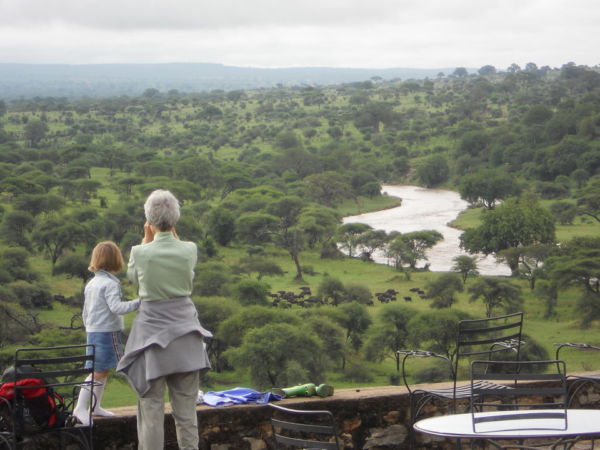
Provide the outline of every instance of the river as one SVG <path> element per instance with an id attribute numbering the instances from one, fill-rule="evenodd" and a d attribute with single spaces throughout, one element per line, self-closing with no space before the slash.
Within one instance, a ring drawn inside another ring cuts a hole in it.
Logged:
<path id="1" fill-rule="evenodd" d="M 384 185 L 382 192 L 402 199 L 401 206 L 380 211 L 345 217 L 343 223 L 356 222 L 368 224 L 374 229 L 381 229 L 387 232 L 396 231 L 403 233 L 424 230 L 436 230 L 444 236 L 443 240 L 427 252 L 428 261 L 432 271 L 450 271 L 454 264 L 452 258 L 465 253 L 459 246 L 459 238 L 462 231 L 448 226 L 468 205 L 466 201 L 462 200 L 457 192 L 437 189 L 430 189 L 414 186 L 404 186 Z M 498 264 L 493 256 L 478 255 L 477 265 L 479 273 L 483 275 L 510 275 L 510 270 L 506 264 Z M 380 252 L 373 255 L 375 262 L 387 264 L 387 258 Z M 419 266 L 423 266 L 425 262 L 421 261 Z"/>

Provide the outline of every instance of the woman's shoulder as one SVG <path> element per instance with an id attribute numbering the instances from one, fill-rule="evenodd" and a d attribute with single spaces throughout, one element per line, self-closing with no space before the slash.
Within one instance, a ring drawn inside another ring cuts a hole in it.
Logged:
<path id="1" fill-rule="evenodd" d="M 197 248 L 197 244 L 191 241 L 179 241 L 183 244 L 193 249 Z"/>

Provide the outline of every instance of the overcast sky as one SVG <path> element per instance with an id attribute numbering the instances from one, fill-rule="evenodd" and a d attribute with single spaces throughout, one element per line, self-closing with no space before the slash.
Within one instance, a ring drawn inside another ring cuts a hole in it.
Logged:
<path id="1" fill-rule="evenodd" d="M 211 62 L 229 65 L 267 67 L 320 66 L 381 68 L 394 67 L 429 68 L 456 67 L 479 67 L 489 64 L 503 70 L 513 62 L 523 66 L 528 62 L 556 67 L 568 62 L 592 66 L 600 64 L 600 0 L 211 0 L 0 0 L 0 63 L 124 63 Z"/>

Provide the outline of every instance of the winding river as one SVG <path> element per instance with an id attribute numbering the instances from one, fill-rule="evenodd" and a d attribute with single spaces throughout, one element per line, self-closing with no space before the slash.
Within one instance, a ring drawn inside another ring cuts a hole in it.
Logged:
<path id="1" fill-rule="evenodd" d="M 466 201 L 462 200 L 457 192 L 445 190 L 423 188 L 415 186 L 400 186 L 384 185 L 383 192 L 389 195 L 402 198 L 402 206 L 370 213 L 345 217 L 343 223 L 356 222 L 368 224 L 374 229 L 381 229 L 387 232 L 396 231 L 403 233 L 424 230 L 436 230 L 444 236 L 443 240 L 427 252 L 428 261 L 432 271 L 450 271 L 454 264 L 452 258 L 465 253 L 459 246 L 459 238 L 462 231 L 448 226 L 468 205 Z M 510 275 L 510 271 L 506 264 L 497 264 L 493 256 L 478 255 L 477 267 L 481 275 Z M 374 255 L 375 262 L 387 264 L 387 259 L 381 252 Z M 423 260 L 420 265 L 424 264 Z"/>

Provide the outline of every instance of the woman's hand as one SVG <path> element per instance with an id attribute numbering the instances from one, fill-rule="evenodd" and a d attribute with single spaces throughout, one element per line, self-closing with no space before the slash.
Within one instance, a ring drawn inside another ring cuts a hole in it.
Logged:
<path id="1" fill-rule="evenodd" d="M 142 240 L 142 244 L 145 244 L 153 241 L 154 237 L 154 232 L 151 225 L 147 222 L 144 225 L 144 236 Z"/>

